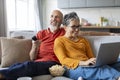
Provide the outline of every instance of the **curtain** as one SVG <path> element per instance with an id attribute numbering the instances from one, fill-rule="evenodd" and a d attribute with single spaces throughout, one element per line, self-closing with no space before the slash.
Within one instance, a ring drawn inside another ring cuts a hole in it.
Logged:
<path id="1" fill-rule="evenodd" d="M 6 22 L 7 24 L 6 19 L 6 9 L 5 11 L 6 7 L 5 4 L 5 0 L 0 0 L 0 37 L 3 36 L 7 36 L 7 27 L 6 27 L 7 25 Z"/>
<path id="2" fill-rule="evenodd" d="M 9 36 L 10 35 L 8 29 L 7 20 L 7 16 L 6 11 L 7 13 L 6 8 L 6 0 L 0 0 L 0 37 L 3 36 Z M 43 29 L 43 7 L 42 0 L 35 0 L 35 22 L 36 32 Z"/>
<path id="3" fill-rule="evenodd" d="M 35 20 L 36 24 L 36 31 L 42 30 L 43 28 L 43 5 L 42 0 L 35 0 L 35 8 L 36 16 L 35 14 L 36 22 Z"/>

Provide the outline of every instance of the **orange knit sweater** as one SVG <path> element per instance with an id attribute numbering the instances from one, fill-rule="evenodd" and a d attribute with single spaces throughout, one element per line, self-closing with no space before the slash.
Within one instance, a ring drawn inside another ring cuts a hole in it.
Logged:
<path id="1" fill-rule="evenodd" d="M 78 66 L 80 61 L 84 61 L 89 59 L 90 58 L 94 57 L 92 50 L 89 43 L 85 38 L 81 37 L 79 39 L 77 42 L 72 41 L 69 39 L 63 36 L 61 37 L 60 37 L 55 40 L 54 47 L 54 51 L 59 60 L 62 65 L 68 67 L 66 68 L 70 68 L 74 69 Z"/>

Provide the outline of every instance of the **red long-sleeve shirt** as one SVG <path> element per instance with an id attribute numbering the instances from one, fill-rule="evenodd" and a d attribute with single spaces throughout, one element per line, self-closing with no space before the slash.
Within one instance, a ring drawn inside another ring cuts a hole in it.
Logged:
<path id="1" fill-rule="evenodd" d="M 57 58 L 54 53 L 53 48 L 54 44 L 54 40 L 59 36 L 61 36 L 65 34 L 65 30 L 62 28 L 61 28 L 54 33 L 51 32 L 49 28 L 45 30 L 43 30 L 38 32 L 36 36 L 38 40 L 42 41 L 41 42 L 38 55 L 37 54 L 37 59 L 34 61 L 54 61 L 59 62 Z"/>

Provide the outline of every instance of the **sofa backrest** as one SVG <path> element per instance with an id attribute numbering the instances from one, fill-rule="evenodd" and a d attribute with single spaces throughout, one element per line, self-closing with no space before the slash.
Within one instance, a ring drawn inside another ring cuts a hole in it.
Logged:
<path id="1" fill-rule="evenodd" d="M 92 31 L 79 31 L 79 35 L 82 36 L 116 36 L 120 34 L 108 32 L 104 32 Z"/>
<path id="2" fill-rule="evenodd" d="M 116 42 L 120 42 L 120 36 L 83 36 L 89 40 L 87 41 L 90 41 L 91 46 L 93 50 L 93 53 L 96 55 L 98 53 L 101 42 L 102 43 Z"/>
<path id="3" fill-rule="evenodd" d="M 36 32 L 32 31 L 14 31 L 10 33 L 10 37 L 22 36 L 26 39 L 32 39 L 32 37 L 36 35 Z"/>

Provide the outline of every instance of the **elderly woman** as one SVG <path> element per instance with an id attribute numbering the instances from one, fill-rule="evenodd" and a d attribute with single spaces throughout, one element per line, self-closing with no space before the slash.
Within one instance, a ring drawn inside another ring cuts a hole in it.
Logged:
<path id="1" fill-rule="evenodd" d="M 113 65 L 113 63 L 110 67 L 110 65 L 106 65 L 98 67 L 89 67 L 90 64 L 94 64 L 95 62 L 95 58 L 92 51 L 91 47 L 88 41 L 84 37 L 80 37 L 79 34 L 80 27 L 79 18 L 75 12 L 73 12 L 66 14 L 64 17 L 63 24 L 65 27 L 66 32 L 64 36 L 59 37 L 55 40 L 54 47 L 54 51 L 61 64 L 65 67 L 66 71 L 64 75 L 71 78 L 72 79 L 76 80 L 80 77 L 81 77 L 86 80 L 117 80 L 119 78 L 120 74 L 119 70 L 120 66 L 119 62 Z M 87 67 L 82 67 L 84 66 L 89 66 Z"/>

